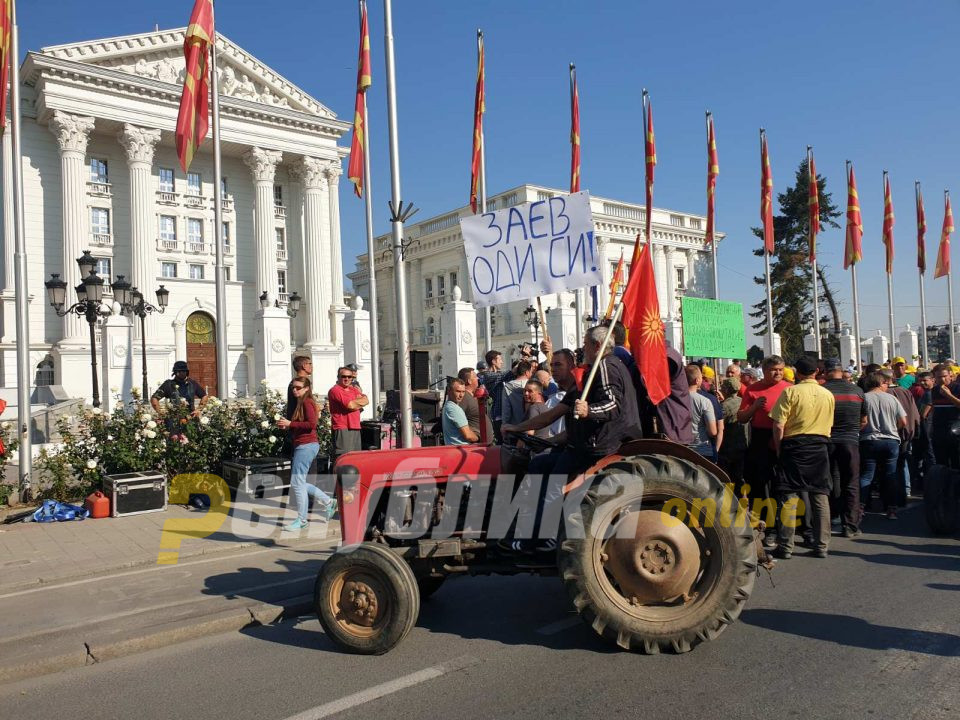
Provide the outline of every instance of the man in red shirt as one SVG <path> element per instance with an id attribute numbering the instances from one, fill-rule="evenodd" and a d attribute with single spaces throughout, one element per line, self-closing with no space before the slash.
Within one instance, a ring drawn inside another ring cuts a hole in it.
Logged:
<path id="1" fill-rule="evenodd" d="M 338 382 L 328 392 L 327 398 L 331 415 L 332 443 L 331 464 L 341 455 L 348 452 L 362 449 L 360 425 L 360 410 L 369 403 L 367 396 L 353 384 L 356 379 L 356 373 L 347 367 L 340 367 L 338 371 Z"/>
<path id="2" fill-rule="evenodd" d="M 755 499 L 765 499 L 775 497 L 771 492 L 777 462 L 776 453 L 773 446 L 773 422 L 769 416 L 769 412 L 785 389 L 792 386 L 784 378 L 785 364 L 783 358 L 777 355 L 772 355 L 764 359 L 762 365 L 763 379 L 748 386 L 743 392 L 740 409 L 737 416 L 738 421 L 745 424 L 749 422 L 751 427 L 750 440 L 745 459 L 745 478 L 750 486 L 751 509 Z M 768 528 L 768 534 L 773 534 L 773 528 Z"/>

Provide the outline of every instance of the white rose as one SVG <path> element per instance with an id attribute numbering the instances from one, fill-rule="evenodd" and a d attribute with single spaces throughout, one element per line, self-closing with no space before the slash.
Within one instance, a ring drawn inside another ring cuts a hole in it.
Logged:
<path id="1" fill-rule="evenodd" d="M 137 431 L 135 431 L 134 436 L 136 439 L 140 438 L 141 434 L 139 430 Z"/>
<path id="2" fill-rule="evenodd" d="M 146 427 L 149 429 L 153 429 L 157 427 L 157 423 L 155 421 L 151 420 L 147 422 Z"/>
<path id="3" fill-rule="evenodd" d="M 119 387 L 115 386 L 111 386 L 109 391 L 113 394 L 118 394 L 120 391 Z"/>
<path id="4" fill-rule="evenodd" d="M 263 379 L 260 381 L 261 385 L 266 386 L 269 384 L 267 379 Z"/>
<path id="5" fill-rule="evenodd" d="M 157 435 L 156 431 L 148 429 L 143 431 L 143 435 L 149 439 L 153 439 L 157 437 Z"/>
<path id="6" fill-rule="evenodd" d="M 98 407 L 94 407 L 91 411 L 93 415 L 99 415 L 103 412 L 101 408 Z"/>
<path id="7" fill-rule="evenodd" d="M 256 409 L 255 414 L 256 417 L 262 417 L 264 414 L 262 410 L 260 409 Z"/>
<path id="8" fill-rule="evenodd" d="M 86 463 L 86 467 L 89 469 L 96 469 L 97 465 L 97 461 L 94 459 L 89 459 Z"/>
<path id="9" fill-rule="evenodd" d="M 114 439 L 114 437 L 113 436 L 108 434 L 107 437 L 107 441 L 113 441 Z"/>
<path id="10" fill-rule="evenodd" d="M 200 418 L 200 424 L 205 426 L 210 424 L 210 418 L 206 416 L 204 416 Z"/>
<path id="11" fill-rule="evenodd" d="M 270 435 L 268 439 L 271 444 L 275 443 L 277 440 L 277 439 L 274 435 Z"/>
<path id="12" fill-rule="evenodd" d="M 282 418 L 281 414 L 277 413 L 273 416 L 274 421 L 278 421 Z"/>
<path id="13" fill-rule="evenodd" d="M 0 426 L 4 430 L 9 430 L 11 427 L 11 423 L 7 421 L 4 421 Z"/>
<path id="14" fill-rule="evenodd" d="M 260 427 L 264 429 L 265 429 L 269 428 L 269 422 L 266 420 L 262 421 L 261 420 Z"/>
<path id="15" fill-rule="evenodd" d="M 142 422 L 147 423 L 151 421 L 153 416 L 149 413 L 143 413 L 140 418 Z"/>

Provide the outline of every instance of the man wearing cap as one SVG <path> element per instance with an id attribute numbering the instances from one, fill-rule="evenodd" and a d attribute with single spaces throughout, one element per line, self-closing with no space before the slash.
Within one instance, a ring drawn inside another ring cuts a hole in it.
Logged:
<path id="1" fill-rule="evenodd" d="M 786 507 L 797 501 L 802 494 L 811 507 L 814 536 L 813 557 L 826 558 L 831 531 L 828 495 L 830 486 L 829 440 L 834 417 L 835 402 L 833 394 L 817 383 L 818 362 L 813 358 L 801 357 L 796 362 L 796 384 L 783 390 L 769 414 L 773 427 L 773 444 L 779 459 L 780 471 L 774 485 L 780 502 Z M 791 557 L 794 545 L 794 524 L 787 519 L 778 527 L 778 546 L 774 556 L 785 560 Z"/>
<path id="2" fill-rule="evenodd" d="M 174 363 L 173 370 L 173 377 L 163 382 L 156 392 L 151 397 L 151 405 L 157 413 L 161 412 L 159 400 L 164 398 L 175 402 L 182 400 L 186 401 L 193 417 L 199 417 L 201 408 L 206 404 L 208 397 L 206 391 L 201 385 L 188 376 L 189 372 L 188 364 L 184 361 L 179 360 Z M 199 405 L 194 404 L 199 398 Z"/>
<path id="3" fill-rule="evenodd" d="M 835 403 L 833 423 L 830 435 L 830 458 L 832 482 L 832 496 L 839 501 L 843 537 L 855 537 L 861 534 L 860 488 L 859 484 L 860 466 L 859 438 L 861 429 L 867 420 L 863 391 L 857 385 L 843 378 L 844 372 L 841 361 L 836 358 L 829 358 L 824 362 L 826 381 L 823 387 L 833 394 Z"/>
<path id="4" fill-rule="evenodd" d="M 906 390 L 909 390 L 915 382 L 915 375 L 908 371 L 906 360 L 899 356 L 892 359 L 892 367 L 893 377 L 897 385 Z"/>

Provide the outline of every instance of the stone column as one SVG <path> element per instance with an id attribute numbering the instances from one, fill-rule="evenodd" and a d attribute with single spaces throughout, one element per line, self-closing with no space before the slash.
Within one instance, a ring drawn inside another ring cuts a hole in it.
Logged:
<path id="1" fill-rule="evenodd" d="M 330 236 L 331 264 L 330 270 L 333 280 L 331 287 L 332 297 L 332 306 L 346 310 L 344 299 L 343 270 L 340 225 L 339 204 L 339 179 L 343 171 L 338 160 L 327 166 L 326 172 L 328 181 Z"/>
<path id="2" fill-rule="evenodd" d="M 553 343 L 555 349 L 565 348 L 574 349 L 576 342 L 576 315 L 575 310 L 567 305 L 561 305 L 545 310 L 546 330 Z"/>
<path id="3" fill-rule="evenodd" d="M 72 304 L 75 297 L 74 289 L 81 281 L 77 260 L 86 248 L 89 234 L 89 219 L 86 213 L 86 184 L 88 176 L 86 161 L 86 150 L 90 133 L 94 127 L 94 118 L 74 115 L 56 110 L 48 126 L 58 142 L 61 160 L 62 224 L 63 246 L 61 276 L 67 284 L 67 302 Z M 85 321 L 72 313 L 63 318 L 63 338 L 60 344 L 84 346 L 88 342 Z"/>
<path id="4" fill-rule="evenodd" d="M 325 228 L 329 228 L 327 198 L 327 180 L 323 172 L 324 162 L 314 157 L 304 157 L 296 170 L 303 179 L 304 194 L 304 300 L 301 312 L 305 317 L 305 346 L 313 347 L 330 342 L 329 298 L 330 266 L 324 266 L 322 249 L 326 235 Z"/>
<path id="5" fill-rule="evenodd" d="M 372 386 L 372 373 L 378 371 L 371 355 L 370 329 L 369 312 L 363 308 L 363 299 L 359 295 L 354 297 L 352 309 L 347 312 L 344 318 L 343 328 L 344 336 L 344 364 L 356 363 L 358 368 L 357 372 L 358 382 L 363 389 L 368 392 Z M 379 399 L 371 398 L 371 403 L 361 410 L 361 419 L 369 420 L 374 418 L 375 406 L 379 404 Z"/>
<path id="6" fill-rule="evenodd" d="M 841 362 L 844 368 L 848 367 L 851 362 L 856 362 L 859 358 L 857 351 L 857 344 L 852 335 L 849 327 L 843 327 L 841 331 L 841 335 L 839 339 L 840 349 L 840 354 Z"/>
<path id="7" fill-rule="evenodd" d="M 3 255 L 3 287 L 0 296 L 2 300 L 2 316 L 0 316 L 0 343 L 14 343 L 16 339 L 15 259 L 15 236 L 13 218 L 13 203 L 14 199 L 12 184 L 13 171 L 12 150 L 12 132 L 5 132 L 2 137 L 2 184 L 3 190 L 1 223 L 2 227 Z M 8 363 L 8 354 L 5 349 L 2 356 L 3 372 L 5 376 L 8 364 L 15 372 L 15 355 L 9 354 L 12 359 Z"/>
<path id="8" fill-rule="evenodd" d="M 899 355 L 905 358 L 908 365 L 914 365 L 918 364 L 915 359 L 919 356 L 920 350 L 919 342 L 917 333 L 911 327 L 908 323 L 899 335 Z"/>
<path id="9" fill-rule="evenodd" d="M 664 251 L 664 247 L 659 244 L 652 244 L 652 250 L 653 254 L 652 258 L 660 312 L 662 318 L 668 318 L 666 283 L 666 264 Z"/>
<path id="10" fill-rule="evenodd" d="M 114 409 L 116 402 L 112 388 L 118 388 L 120 392 L 119 402 L 124 403 L 132 399 L 131 387 L 140 388 L 140 379 L 139 368 L 135 378 L 131 355 L 139 355 L 140 342 L 132 342 L 131 327 L 131 320 L 120 313 L 120 304 L 115 301 L 112 314 L 103 320 L 101 333 L 100 364 L 99 368 L 102 404 L 102 410 L 109 413 Z M 139 325 L 139 319 L 135 318 L 133 325 Z"/>
<path id="11" fill-rule="evenodd" d="M 876 335 L 872 338 L 871 345 L 873 357 L 871 362 L 882 364 L 890 359 L 888 351 L 888 339 L 883 335 L 881 330 L 877 330 Z"/>
<path id="12" fill-rule="evenodd" d="M 303 228 L 303 201 L 302 166 L 298 163 L 287 168 L 288 180 L 287 216 L 286 223 L 288 259 L 287 263 L 288 291 L 296 290 L 303 295 L 305 286 L 305 270 Z M 301 345 L 305 338 L 305 314 L 302 310 L 292 322 L 292 339 L 294 347 Z"/>
<path id="13" fill-rule="evenodd" d="M 698 253 L 696 249 L 691 248 L 686 250 L 687 275 L 686 282 L 686 291 L 696 291 L 696 261 Z"/>
<path id="14" fill-rule="evenodd" d="M 142 128 L 126 123 L 117 138 L 126 152 L 130 176 L 131 222 L 131 247 L 132 267 L 130 282 L 140 290 L 146 300 L 153 302 L 157 272 L 154 192 L 152 178 L 152 166 L 155 148 L 160 139 L 160 130 Z M 151 314 L 146 317 L 145 332 L 147 338 L 157 338 L 158 318 Z M 135 322 L 134 327 L 134 338 L 140 339 L 140 322 Z"/>
<path id="15" fill-rule="evenodd" d="M 273 190 L 276 167 L 281 158 L 282 152 L 253 147 L 242 158 L 251 170 L 255 187 L 255 225 L 256 291 L 257 297 L 266 290 L 271 304 L 278 298 L 277 270 Z M 220 228 L 214 230 L 219 238 Z"/>
<path id="16" fill-rule="evenodd" d="M 472 305 L 462 300 L 462 292 L 458 286 L 453 286 L 450 297 L 444 305 L 442 312 L 443 323 L 442 362 L 446 374 L 455 375 L 461 367 L 475 366 L 478 358 L 476 314 Z"/>
<path id="17" fill-rule="evenodd" d="M 675 253 L 675 249 L 671 246 L 664 246 L 665 264 L 665 280 L 664 285 L 666 293 L 667 311 L 668 318 L 673 319 L 677 318 L 676 305 L 676 276 L 674 263 Z"/>

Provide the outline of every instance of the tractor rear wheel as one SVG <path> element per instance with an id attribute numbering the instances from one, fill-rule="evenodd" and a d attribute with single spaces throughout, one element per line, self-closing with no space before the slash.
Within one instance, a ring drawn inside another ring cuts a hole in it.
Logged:
<path id="1" fill-rule="evenodd" d="M 928 526 L 933 533 L 947 535 L 953 534 L 957 532 L 960 510 L 958 506 L 958 491 L 960 484 L 960 472 L 943 465 L 934 465 L 924 477 L 924 511 Z"/>
<path id="2" fill-rule="evenodd" d="M 358 654 L 379 655 L 391 650 L 404 638 L 415 624 L 419 613 L 420 595 L 416 579 L 408 564 L 384 545 L 368 542 L 349 549 L 338 551 L 325 562 L 319 571 L 315 587 L 315 607 L 326 634 L 341 648 Z"/>
<path id="3" fill-rule="evenodd" d="M 626 649 L 654 653 L 662 651 L 687 652 L 700 642 L 713 639 L 738 617 L 753 588 L 758 562 L 748 513 L 740 512 L 731 488 L 726 495 L 719 479 L 707 470 L 683 459 L 662 455 L 627 457 L 600 470 L 580 504 L 581 516 L 568 519 L 568 537 L 562 541 L 559 556 L 560 575 L 577 610 L 594 631 Z"/>

